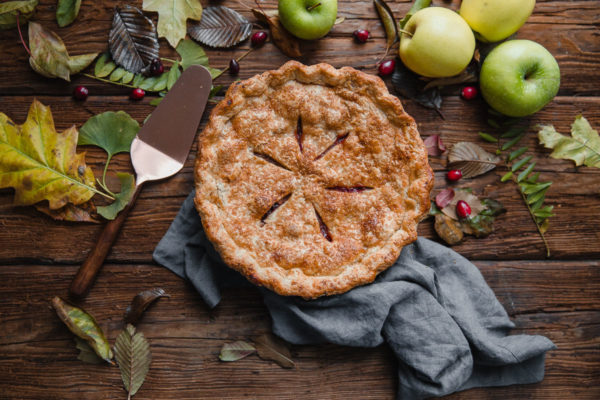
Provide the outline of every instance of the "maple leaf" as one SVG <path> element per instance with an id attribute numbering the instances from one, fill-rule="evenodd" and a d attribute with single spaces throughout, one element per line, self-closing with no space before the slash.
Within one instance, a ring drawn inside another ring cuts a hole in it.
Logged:
<path id="1" fill-rule="evenodd" d="M 185 38 L 186 32 L 186 23 L 187 19 L 200 20 L 202 13 L 202 7 L 199 0 L 143 0 L 143 10 L 157 12 L 159 15 L 158 19 L 157 30 L 159 37 L 165 37 L 172 47 L 176 48 L 181 39 Z"/>
<path id="2" fill-rule="evenodd" d="M 61 133 L 56 132 L 50 108 L 34 99 L 24 125 L 18 126 L 3 113 L 0 113 L 0 188 L 14 187 L 15 191 L 14 204 L 19 205 L 31 205 L 44 200 L 48 201 L 50 209 L 54 210 L 62 207 L 68 203 L 81 204 L 87 201 L 96 193 L 104 195 L 95 188 L 93 171 L 85 165 L 85 153 L 76 153 L 78 133 L 74 126 Z"/>
<path id="3" fill-rule="evenodd" d="M 571 127 L 571 137 L 558 133 L 552 125 L 546 126 L 541 126 L 541 130 L 537 133 L 540 141 L 544 146 L 553 150 L 550 156 L 557 159 L 568 159 L 574 161 L 577 166 L 583 165 L 600 168 L 600 137 L 597 131 L 593 129 L 589 123 L 583 116 L 579 115 L 576 118 Z"/>

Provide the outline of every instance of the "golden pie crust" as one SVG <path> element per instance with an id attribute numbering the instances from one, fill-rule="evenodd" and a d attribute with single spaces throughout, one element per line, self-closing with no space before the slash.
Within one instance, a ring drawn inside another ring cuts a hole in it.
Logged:
<path id="1" fill-rule="evenodd" d="M 227 265 L 243 274 L 253 283 L 267 287 L 282 295 L 294 295 L 310 298 L 346 292 L 355 286 L 372 282 L 377 274 L 395 263 L 403 246 L 416 240 L 418 223 L 429 210 L 429 195 L 433 182 L 433 175 L 427 159 L 427 153 L 414 121 L 404 110 L 399 99 L 391 95 L 380 78 L 346 67 L 337 69 L 327 64 L 307 66 L 291 60 L 280 68 L 231 85 L 224 99 L 212 111 L 208 125 L 200 136 L 195 171 L 196 192 L 195 201 L 205 232 Z"/>

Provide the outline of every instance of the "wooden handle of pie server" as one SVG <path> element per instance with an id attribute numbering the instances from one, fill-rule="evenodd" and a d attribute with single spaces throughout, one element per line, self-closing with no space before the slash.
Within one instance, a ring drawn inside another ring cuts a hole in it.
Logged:
<path id="1" fill-rule="evenodd" d="M 94 282 L 96 277 L 102 266 L 105 259 L 118 235 L 119 231 L 133 206 L 141 190 L 141 184 L 136 187 L 134 195 L 126 207 L 118 214 L 116 218 L 108 222 L 104 227 L 100 236 L 97 241 L 95 246 L 90 252 L 71 283 L 69 291 L 70 295 L 74 297 L 84 297 Z"/>

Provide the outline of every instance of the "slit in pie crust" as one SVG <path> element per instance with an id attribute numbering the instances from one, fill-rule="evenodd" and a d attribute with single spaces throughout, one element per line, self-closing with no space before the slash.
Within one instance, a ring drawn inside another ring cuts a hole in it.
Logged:
<path id="1" fill-rule="evenodd" d="M 380 78 L 346 67 L 337 69 L 327 64 L 307 66 L 291 60 L 280 68 L 231 85 L 224 99 L 213 110 L 208 124 L 200 136 L 195 170 L 196 204 L 205 232 L 227 265 L 243 274 L 253 283 L 267 287 L 282 295 L 294 295 L 310 298 L 346 292 L 355 286 L 372 282 L 377 274 L 395 263 L 403 246 L 416 240 L 418 223 L 429 210 L 429 195 L 433 182 L 433 175 L 427 159 L 427 153 L 413 119 L 404 111 L 399 99 L 391 95 Z"/>

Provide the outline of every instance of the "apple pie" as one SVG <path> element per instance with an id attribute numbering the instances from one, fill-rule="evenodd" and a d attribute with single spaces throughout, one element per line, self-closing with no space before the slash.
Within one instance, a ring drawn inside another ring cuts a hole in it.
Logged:
<path id="1" fill-rule="evenodd" d="M 206 234 L 227 265 L 243 274 L 253 283 L 267 287 L 282 295 L 295 295 L 309 298 L 342 293 L 356 286 L 372 282 L 378 273 L 393 265 L 404 245 L 416 240 L 418 223 L 429 210 L 429 195 L 433 181 L 432 170 L 428 164 L 427 153 L 414 121 L 404 110 L 399 99 L 390 94 L 380 78 L 346 67 L 337 69 L 327 64 L 307 66 L 291 60 L 280 68 L 231 85 L 222 101 L 212 111 L 208 124 L 200 136 L 195 171 L 195 202 Z"/>

